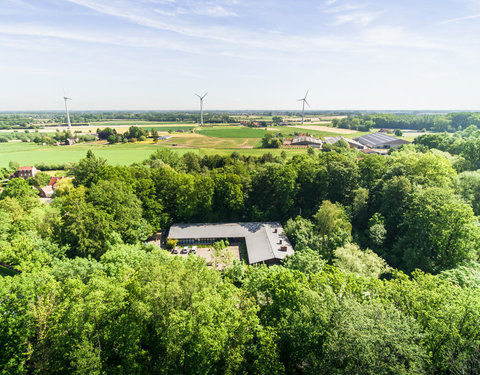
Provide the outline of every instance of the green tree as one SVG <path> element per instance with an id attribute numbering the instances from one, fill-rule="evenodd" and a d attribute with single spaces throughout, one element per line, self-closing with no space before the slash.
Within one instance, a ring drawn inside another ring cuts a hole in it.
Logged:
<path id="1" fill-rule="evenodd" d="M 337 248 L 334 252 L 334 259 L 333 264 L 341 270 L 345 272 L 355 273 L 360 276 L 376 278 L 380 277 L 383 274 L 390 272 L 390 268 L 385 261 L 371 250 L 370 249 L 362 250 L 356 244 L 346 244 L 345 246 Z"/>
<path id="2" fill-rule="evenodd" d="M 0 199 L 4 199 L 8 197 L 17 199 L 21 201 L 27 201 L 39 195 L 38 194 L 37 190 L 32 188 L 24 179 L 20 178 L 15 178 L 10 180 L 7 186 L 3 190 L 0 195 Z"/>
<path id="3" fill-rule="evenodd" d="M 32 186 L 39 187 L 43 187 L 47 185 L 49 183 L 51 176 L 46 173 L 42 172 L 40 172 L 36 174 L 35 177 L 29 179 L 28 181 Z"/>
<path id="4" fill-rule="evenodd" d="M 477 250 L 480 245 L 480 228 L 476 225 L 473 210 L 450 191 L 437 188 L 430 188 L 422 190 L 416 190 L 411 197 L 411 203 L 406 213 L 402 224 L 403 230 L 403 235 L 399 237 L 394 247 L 394 251 L 398 255 L 400 263 L 394 263 L 410 271 L 419 268 L 427 272 L 437 273 L 446 269 L 453 268 L 465 260 L 477 259 L 478 255 Z"/>
<path id="5" fill-rule="evenodd" d="M 300 250 L 296 251 L 294 255 L 286 256 L 282 262 L 282 264 L 285 268 L 293 270 L 297 270 L 303 273 L 308 276 L 312 274 L 319 274 L 323 269 L 327 262 L 315 251 L 307 248 Z"/>
<path id="6" fill-rule="evenodd" d="M 106 164 L 106 160 L 102 158 L 97 158 L 90 149 L 87 153 L 86 158 L 81 159 L 77 165 L 74 165 L 70 172 L 72 173 L 75 178 L 73 183 L 77 186 L 81 185 L 89 187 L 94 183 L 99 181 L 100 177 L 100 173 Z"/>
<path id="7" fill-rule="evenodd" d="M 292 166 L 288 165 L 269 164 L 265 168 L 261 169 L 252 178 L 252 189 L 253 194 L 250 194 L 250 204 L 254 210 L 258 212 L 258 217 L 255 219 L 270 220 L 275 220 L 284 219 L 291 216 L 295 209 L 294 205 L 297 192 L 297 187 L 296 179 L 297 175 L 295 170 Z"/>
<path id="8" fill-rule="evenodd" d="M 455 185 L 455 189 L 457 193 L 465 199 L 472 207 L 476 215 L 480 215 L 480 171 L 466 171 L 458 175 Z"/>
<path id="9" fill-rule="evenodd" d="M 384 305 L 375 301 L 367 301 L 360 303 L 346 296 L 341 302 L 338 310 L 334 312 L 330 332 L 324 344 L 324 351 L 323 358 L 313 368 L 311 373 L 332 374 L 369 374 L 373 375 L 384 374 L 425 374 L 425 363 L 426 353 L 422 346 L 422 336 L 420 328 L 413 318 L 407 316 L 390 305 Z"/>

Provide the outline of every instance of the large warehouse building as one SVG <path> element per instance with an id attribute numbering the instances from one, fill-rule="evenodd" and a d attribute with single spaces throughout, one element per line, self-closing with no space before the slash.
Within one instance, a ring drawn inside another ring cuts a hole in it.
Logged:
<path id="1" fill-rule="evenodd" d="M 379 133 L 368 134 L 357 139 L 356 140 L 360 143 L 370 148 L 375 149 L 382 149 L 397 148 L 402 145 L 411 143 L 410 142 L 385 134 L 378 132 Z"/>
<path id="2" fill-rule="evenodd" d="M 178 243 L 183 245 L 198 244 L 212 244 L 215 242 L 226 239 L 231 243 L 245 242 L 248 258 L 247 263 L 250 264 L 260 263 L 273 264 L 279 263 L 285 256 L 294 254 L 294 250 L 284 232 L 282 225 L 276 222 L 251 222 L 249 223 L 204 224 L 178 224 L 171 227 L 169 233 L 168 238 L 178 240 Z"/>

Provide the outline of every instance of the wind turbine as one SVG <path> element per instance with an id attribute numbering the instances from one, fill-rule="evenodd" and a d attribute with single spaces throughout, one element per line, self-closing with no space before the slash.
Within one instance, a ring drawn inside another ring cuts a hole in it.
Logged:
<path id="1" fill-rule="evenodd" d="M 65 104 L 66 113 L 67 115 L 68 129 L 71 130 L 71 123 L 70 119 L 69 110 L 67 105 L 67 101 L 72 99 L 66 96 L 65 91 L 64 92 L 64 97 L 63 97 Z"/>
<path id="2" fill-rule="evenodd" d="M 307 104 L 310 108 L 310 106 L 306 99 L 308 95 L 309 91 L 308 89 L 304 97 L 304 98 L 296 100 L 298 101 L 302 101 L 302 125 L 304 124 L 305 114 L 305 104 Z"/>
<path id="3" fill-rule="evenodd" d="M 206 96 L 207 96 L 208 92 L 202 96 L 195 94 L 200 100 L 200 118 L 201 126 L 203 127 L 204 124 L 203 119 L 203 101 Z"/>

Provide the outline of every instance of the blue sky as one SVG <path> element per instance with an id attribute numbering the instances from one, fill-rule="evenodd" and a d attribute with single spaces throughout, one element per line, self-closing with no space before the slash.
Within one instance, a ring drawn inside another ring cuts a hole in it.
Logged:
<path id="1" fill-rule="evenodd" d="M 71 104 L 73 110 L 123 109 L 178 110 L 196 109 L 198 105 L 194 92 L 210 92 L 205 101 L 205 109 L 298 109 L 297 100 L 310 88 L 309 101 L 313 109 L 480 109 L 479 85 L 480 81 L 480 0 L 395 1 L 363 0 L 93 0 L 0 0 L 0 110 L 49 110 L 62 108 L 63 87 L 74 100 Z"/>

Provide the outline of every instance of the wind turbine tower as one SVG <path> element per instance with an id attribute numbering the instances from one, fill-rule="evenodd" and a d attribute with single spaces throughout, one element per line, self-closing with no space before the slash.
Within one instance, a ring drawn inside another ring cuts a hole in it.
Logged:
<path id="1" fill-rule="evenodd" d="M 64 98 L 66 112 L 68 125 L 68 129 L 71 130 L 71 122 L 70 118 L 69 111 L 67 103 L 68 100 L 72 100 L 72 99 L 66 96 L 64 92 Z"/>
<path id="2" fill-rule="evenodd" d="M 305 114 L 305 104 L 307 104 L 310 108 L 309 102 L 308 104 L 307 99 L 306 101 L 309 91 L 308 89 L 304 97 L 304 98 L 297 100 L 298 101 L 302 101 L 302 125 L 304 124 Z"/>
<path id="3" fill-rule="evenodd" d="M 195 94 L 200 100 L 200 121 L 202 128 L 204 124 L 203 119 L 203 109 L 204 109 L 203 105 L 203 101 L 206 96 L 207 96 L 208 92 L 202 96 Z"/>

